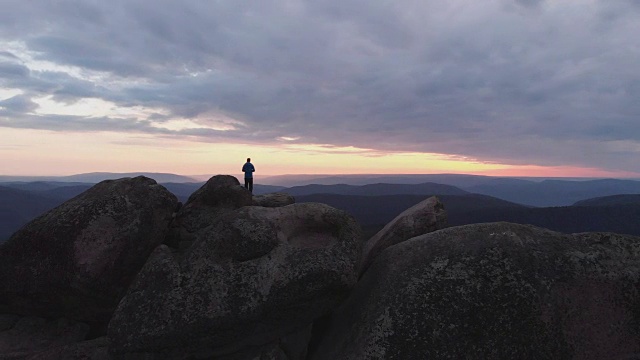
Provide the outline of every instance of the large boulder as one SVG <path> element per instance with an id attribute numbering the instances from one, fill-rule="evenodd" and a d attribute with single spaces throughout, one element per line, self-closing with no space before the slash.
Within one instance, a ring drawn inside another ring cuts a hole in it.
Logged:
<path id="1" fill-rule="evenodd" d="M 591 233 L 566 235 L 531 226 L 502 223 L 491 223 L 449 228 L 414 238 L 386 249 L 374 261 L 361 279 L 348 300 L 334 314 L 326 336 L 311 359 L 590 359 L 636 359 L 640 354 L 640 238 L 606 233 Z"/>
<path id="2" fill-rule="evenodd" d="M 250 206 L 242 208 L 224 216 L 214 225 L 201 232 L 201 236 L 184 254 L 176 256 L 168 247 L 162 246 L 156 249 L 120 304 L 109 325 L 109 334 L 114 354 L 135 353 L 160 354 L 167 359 L 181 359 L 192 353 L 210 357 L 228 355 L 247 348 L 261 348 L 285 338 L 291 339 L 303 337 L 314 320 L 326 315 L 342 301 L 358 280 L 356 268 L 361 251 L 360 229 L 354 219 L 345 213 L 323 204 L 307 203 L 274 208 Z M 302 354 L 298 343 L 296 352 Z"/>
<path id="3" fill-rule="evenodd" d="M 50 349 L 77 343 L 85 339 L 89 331 L 89 325 L 75 321 L 63 319 L 51 320 L 35 317 L 22 317 L 15 322 L 11 327 L 0 332 L 0 359 L 24 359 Z"/>
<path id="4" fill-rule="evenodd" d="M 35 354 L 28 357 L 26 360 L 67 360 L 71 359 L 78 360 L 112 360 L 108 350 L 109 345 L 107 337 L 104 336 L 99 338 L 94 339 L 61 346 L 50 347 L 46 350 Z"/>
<path id="5" fill-rule="evenodd" d="M 370 239 L 365 244 L 362 258 L 361 273 L 367 269 L 372 260 L 388 247 L 417 236 L 448 227 L 447 226 L 447 214 L 443 205 L 437 197 L 433 196 L 415 205 L 401 213 Z"/>
<path id="6" fill-rule="evenodd" d="M 252 194 L 248 190 L 241 186 L 237 178 L 229 175 L 217 175 L 212 177 L 200 188 L 193 193 L 181 208 L 171 226 L 170 235 L 167 240 L 167 244 L 175 248 L 179 248 L 182 243 L 186 243 L 190 246 L 195 239 L 199 237 L 199 232 L 210 226 L 220 217 L 236 209 L 253 204 Z"/>
<path id="7" fill-rule="evenodd" d="M 285 193 L 281 192 L 272 193 L 253 196 L 253 205 L 257 206 L 270 207 L 279 207 L 289 205 L 295 203 L 295 199 L 292 195 Z"/>
<path id="8" fill-rule="evenodd" d="M 0 312 L 35 315 L 55 318 L 64 317 L 85 321 L 106 323 L 131 282 L 155 247 L 162 243 L 169 224 L 178 204 L 176 197 L 152 179 L 141 177 L 102 181 L 85 192 L 32 221 L 12 236 L 0 249 Z"/>

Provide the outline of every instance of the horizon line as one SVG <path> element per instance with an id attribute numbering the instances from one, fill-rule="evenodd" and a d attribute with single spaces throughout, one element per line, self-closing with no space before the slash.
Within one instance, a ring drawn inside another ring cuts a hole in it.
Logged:
<path id="1" fill-rule="evenodd" d="M 452 173 L 444 172 L 442 173 L 317 173 L 297 173 L 275 174 L 269 174 L 259 175 L 263 178 L 290 177 L 350 177 L 373 176 L 383 177 L 402 176 L 470 176 L 500 178 L 518 178 L 541 179 L 617 179 L 640 180 L 640 177 L 626 176 L 538 176 L 516 175 L 493 175 L 469 173 Z M 214 173 L 208 174 L 185 174 L 166 172 L 144 171 L 124 171 L 120 172 L 100 171 L 94 171 L 92 172 L 87 172 L 59 175 L 32 175 L 10 174 L 0 174 L 0 178 L 5 177 L 40 178 L 44 177 L 57 178 L 71 177 L 75 176 L 84 175 L 112 174 L 116 175 L 131 174 L 147 174 L 170 175 L 194 178 L 211 177 L 218 175 L 228 175 L 237 176 L 233 174 Z"/>

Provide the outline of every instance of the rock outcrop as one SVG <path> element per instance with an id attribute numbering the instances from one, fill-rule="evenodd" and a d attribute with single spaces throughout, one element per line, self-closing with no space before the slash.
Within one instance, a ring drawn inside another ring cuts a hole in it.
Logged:
<path id="1" fill-rule="evenodd" d="M 89 331 L 89 325 L 82 323 L 63 319 L 53 320 L 47 320 L 43 318 L 33 317 L 24 317 L 19 319 L 7 329 L 0 331 L 0 358 L 5 359 L 25 359 L 36 355 L 36 354 L 56 348 L 71 345 L 84 340 Z"/>
<path id="2" fill-rule="evenodd" d="M 67 345 L 52 347 L 44 351 L 35 354 L 28 357 L 27 360 L 68 360 L 72 359 L 77 360 L 113 360 L 109 353 L 109 345 L 107 337 L 102 337 Z"/>
<path id="3" fill-rule="evenodd" d="M 279 192 L 253 196 L 253 205 L 257 206 L 268 207 L 279 207 L 289 205 L 295 203 L 295 198 L 289 194 L 280 192 Z"/>
<path id="4" fill-rule="evenodd" d="M 304 360 L 377 359 L 640 359 L 640 238 L 607 233 L 562 234 L 535 227 L 505 223 L 480 224 L 447 228 L 445 207 L 434 196 L 404 212 L 368 241 L 363 250 L 360 227 L 350 215 L 320 203 L 287 204 L 294 198 L 277 194 L 254 198 L 233 176 L 213 176 L 177 213 L 178 199 L 154 181 L 145 177 L 105 181 L 28 224 L 0 248 L 0 359 L 182 360 L 193 359 L 241 360 L 258 359 Z M 103 332 L 110 318 L 108 336 Z"/>
<path id="5" fill-rule="evenodd" d="M 175 248 L 188 248 L 198 236 L 199 232 L 213 224 L 216 219 L 227 213 L 244 206 L 248 206 L 253 204 L 252 196 L 250 192 L 240 185 L 239 181 L 235 177 L 228 175 L 216 175 L 211 178 L 200 188 L 191 195 L 184 206 L 182 206 L 171 226 L 170 234 L 167 240 L 167 244 Z"/>
<path id="6" fill-rule="evenodd" d="M 361 273 L 367 269 L 372 260 L 380 254 L 384 249 L 414 237 L 448 227 L 447 226 L 447 215 L 443 204 L 435 196 L 427 199 L 417 204 L 401 213 L 370 239 L 366 242 L 362 257 Z"/>
<path id="7" fill-rule="evenodd" d="M 386 249 L 374 260 L 347 301 L 334 314 L 326 336 L 312 359 L 541 359 L 620 359 L 637 358 L 640 354 L 640 238 L 606 233 L 591 233 L 566 235 L 535 227 L 505 223 L 491 223 L 449 228 L 414 238 Z"/>
<path id="8" fill-rule="evenodd" d="M 199 232 L 194 244 L 184 254 L 176 256 L 168 247 L 162 246 L 156 249 L 120 304 L 109 326 L 109 336 L 114 354 L 162 354 L 168 359 L 181 359 L 192 353 L 200 356 L 242 358 L 232 354 L 239 351 L 284 351 L 278 344 L 291 340 L 290 352 L 304 352 L 296 338 L 304 338 L 314 320 L 331 312 L 348 293 L 357 281 L 357 265 L 362 249 L 360 229 L 353 218 L 343 212 L 322 204 L 306 203 L 274 208 L 250 206 L 225 214 L 213 225 Z"/>
<path id="9" fill-rule="evenodd" d="M 58 318 L 64 317 L 77 320 L 106 323 L 131 282 L 155 247 L 163 242 L 167 229 L 178 204 L 176 197 L 153 180 L 145 177 L 102 181 L 85 192 L 32 221 L 12 236 L 0 249 L 0 312 Z"/>

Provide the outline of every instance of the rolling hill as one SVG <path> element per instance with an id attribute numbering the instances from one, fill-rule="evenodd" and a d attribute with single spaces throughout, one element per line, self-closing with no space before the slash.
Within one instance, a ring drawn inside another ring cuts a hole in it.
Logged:
<path id="1" fill-rule="evenodd" d="M 640 194 L 621 194 L 619 195 L 615 195 L 584 200 L 576 202 L 573 206 L 610 206 L 629 205 L 640 204 Z"/>
<path id="2" fill-rule="evenodd" d="M 328 194 L 312 194 L 314 195 L 296 196 L 296 202 L 321 202 L 345 211 L 353 215 L 363 228 L 365 235 L 371 236 L 399 214 L 407 209 L 431 196 L 429 195 L 395 195 L 375 196 Z M 448 214 L 450 225 L 461 225 L 467 213 L 481 213 L 490 209 L 495 209 L 506 213 L 518 209 L 528 209 L 522 205 L 513 203 L 483 195 L 475 194 L 464 194 L 462 195 L 437 195 L 444 204 Z"/>
<path id="3" fill-rule="evenodd" d="M 454 186 L 432 183 L 410 184 L 399 184 L 377 183 L 359 186 L 343 184 L 329 185 L 314 184 L 281 189 L 280 191 L 285 192 L 293 196 L 302 196 L 316 194 L 332 194 L 362 196 L 406 195 L 426 195 L 431 194 L 454 195 L 464 195 L 469 193 Z"/>
<path id="4" fill-rule="evenodd" d="M 623 205 L 547 207 L 541 208 L 530 207 L 479 194 L 469 194 L 465 195 L 438 195 L 448 213 L 449 226 L 454 226 L 477 223 L 504 221 L 523 224 L 529 224 L 565 233 L 596 231 L 611 232 L 640 236 L 640 204 L 631 204 Z M 296 197 L 296 202 L 322 202 L 351 213 L 362 226 L 366 236 L 371 236 L 404 210 L 427 198 L 427 196 L 405 195 L 381 196 L 356 196 L 332 194 L 316 194 Z"/>
<path id="5" fill-rule="evenodd" d="M 611 179 L 577 181 L 561 180 L 546 180 L 539 182 L 525 180 L 513 181 L 504 181 L 504 179 L 495 179 L 491 182 L 466 188 L 464 190 L 474 193 L 487 195 L 518 203 L 536 206 L 566 206 L 571 205 L 579 201 L 593 198 L 621 194 L 640 194 L 640 181 Z"/>

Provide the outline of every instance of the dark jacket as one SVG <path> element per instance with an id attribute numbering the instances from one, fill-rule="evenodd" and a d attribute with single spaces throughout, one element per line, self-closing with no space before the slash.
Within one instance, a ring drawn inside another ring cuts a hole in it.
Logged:
<path id="1" fill-rule="evenodd" d="M 244 177 L 247 178 L 253 178 L 252 173 L 256 171 L 255 170 L 254 165 L 249 162 L 247 162 L 243 165 L 242 170 L 245 174 Z"/>

